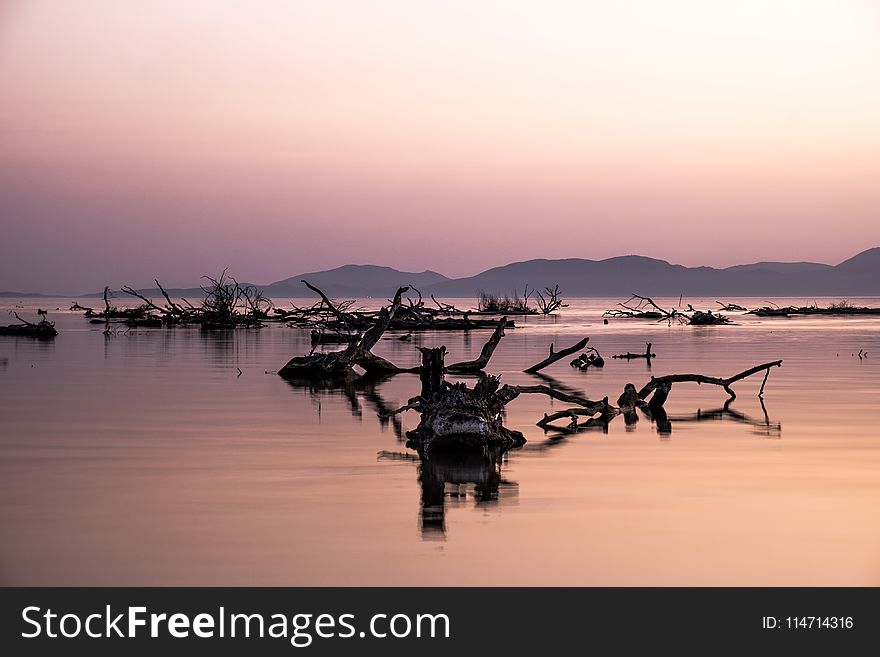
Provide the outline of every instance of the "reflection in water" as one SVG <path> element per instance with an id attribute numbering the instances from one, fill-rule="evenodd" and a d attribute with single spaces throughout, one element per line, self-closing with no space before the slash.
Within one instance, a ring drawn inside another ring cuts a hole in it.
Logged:
<path id="1" fill-rule="evenodd" d="M 347 376 L 336 378 L 285 378 L 284 380 L 294 389 L 307 392 L 311 395 L 320 416 L 323 396 L 336 396 L 345 398 L 348 403 L 350 412 L 355 419 L 363 418 L 362 401 L 372 409 L 383 429 L 390 424 L 397 439 L 403 443 L 404 438 L 400 414 L 392 414 L 393 408 L 379 393 L 378 387 L 394 376 L 389 374 L 360 376 L 354 372 Z"/>
<path id="2" fill-rule="evenodd" d="M 362 378 L 332 388 L 309 382 L 294 387 L 273 373 L 294 354 L 309 353 L 309 332 L 272 324 L 263 330 L 202 335 L 199 330 L 138 328 L 104 339 L 104 328 L 73 314 L 57 316 L 60 335 L 51 345 L 18 338 L 0 338 L 0 521 L 5 530 L 0 546 L 0 583 L 23 585 L 700 585 L 878 585 L 880 487 L 876 392 L 880 376 L 880 321 L 853 318 L 771 320 L 745 317 L 716 330 L 599 319 L 608 300 L 575 300 L 558 318 L 525 317 L 525 330 L 509 331 L 493 356 L 491 370 L 512 385 L 545 384 L 595 399 L 650 380 L 645 363 L 614 361 L 584 374 L 561 362 L 547 371 L 556 381 L 524 374 L 522 367 L 546 357 L 548 343 L 571 344 L 586 334 L 603 354 L 623 353 L 649 340 L 657 346 L 651 373 L 732 373 L 749 364 L 785 358 L 785 366 L 771 375 L 765 411 L 756 397 L 761 381 L 743 382 L 738 398 L 728 406 L 716 387 L 677 387 L 662 417 L 638 411 L 639 422 L 627 433 L 623 419 L 581 421 L 578 433 L 542 432 L 534 421 L 566 405 L 531 394 L 507 406 L 505 425 L 524 432 L 530 442 L 498 459 L 468 463 L 426 461 L 403 446 L 416 414 L 378 419 L 375 409 L 401 406 L 419 390 L 418 376 L 406 373 L 385 381 Z M 417 343 L 447 346 L 452 360 L 467 359 L 487 332 L 414 334 L 412 342 L 387 340 L 376 351 L 404 367 L 418 364 Z M 403 463 L 375 459 L 382 449 L 403 453 Z M 753 438 L 780 436 L 779 420 L 785 423 L 785 441 Z"/>
<path id="3" fill-rule="evenodd" d="M 411 453 L 386 451 L 379 452 L 378 459 L 417 463 L 421 496 L 420 513 L 420 534 L 423 539 L 444 539 L 446 535 L 446 511 L 449 506 L 463 504 L 471 496 L 476 505 L 490 505 L 498 502 L 503 493 L 518 492 L 517 484 L 503 479 L 501 472 L 503 458 L 507 450 L 496 449 L 480 451 L 453 450 Z M 353 372 L 341 378 L 323 379 L 306 378 L 285 380 L 294 389 L 308 392 L 313 398 L 320 416 L 322 397 L 337 396 L 345 399 L 353 418 L 362 419 L 364 403 L 371 409 L 383 429 L 390 423 L 399 443 L 405 440 L 401 417 L 381 394 L 380 387 L 395 375 L 360 375 Z M 764 419 L 756 419 L 732 408 L 732 399 L 728 399 L 722 407 L 705 411 L 698 409 L 694 414 L 670 416 L 664 408 L 650 409 L 647 405 L 622 412 L 626 433 L 633 432 L 637 427 L 640 412 L 650 421 L 661 438 L 668 439 L 672 432 L 673 423 L 689 423 L 726 420 L 754 427 L 757 435 L 781 438 L 781 424 L 770 420 L 763 398 L 759 397 Z M 533 441 L 513 451 L 543 451 L 564 444 L 566 435 L 597 430 L 607 434 L 615 415 L 590 417 L 572 429 L 549 425 L 543 430 L 555 433 L 543 441 Z M 551 388 L 577 395 L 583 393 L 546 374 L 535 374 Z"/>
<path id="4" fill-rule="evenodd" d="M 658 433 L 668 435 L 672 430 L 672 423 L 715 421 L 727 420 L 747 425 L 753 427 L 755 434 L 771 438 L 781 438 L 781 422 L 771 422 L 763 397 L 758 397 L 763 414 L 763 419 L 755 419 L 744 413 L 731 408 L 732 399 L 728 399 L 722 407 L 705 411 L 699 410 L 690 415 L 684 415 L 668 416 L 663 408 L 659 409 L 662 413 L 662 417 L 654 410 L 653 417 Z M 646 415 L 650 417 L 651 410 L 645 409 Z"/>
<path id="5" fill-rule="evenodd" d="M 448 504 L 461 504 L 471 495 L 478 506 L 497 502 L 502 491 L 516 489 L 516 484 L 502 479 L 501 464 L 505 450 L 498 448 L 486 450 L 432 450 L 430 454 L 418 449 L 417 454 L 383 451 L 377 456 L 381 460 L 392 460 L 418 463 L 418 478 L 421 491 L 420 527 L 422 538 L 429 539 L 445 537 L 445 512 Z M 384 428 L 390 421 L 396 438 L 402 442 L 404 438 L 400 414 L 391 414 L 392 409 L 379 392 L 379 387 L 393 376 L 361 376 L 353 373 L 345 377 L 333 379 L 284 379 L 296 390 L 306 390 L 316 398 L 319 411 L 321 395 L 340 395 L 348 401 L 351 414 L 358 419 L 362 418 L 361 399 L 371 407 Z M 466 490 L 473 484 L 473 492 Z"/>
<path id="6" fill-rule="evenodd" d="M 642 413 L 653 425 L 660 437 L 669 437 L 673 429 L 673 423 L 690 423 L 726 420 L 754 427 L 754 434 L 772 438 L 781 438 L 782 427 L 780 422 L 771 421 L 763 398 L 758 397 L 764 418 L 756 419 L 731 407 L 733 399 L 728 399 L 722 407 L 705 411 L 700 409 L 692 414 L 682 415 L 669 415 L 664 407 L 652 409 L 647 405 L 626 409 L 619 414 L 623 416 L 626 433 L 634 431 L 639 421 L 638 411 Z M 570 424 L 564 427 L 548 424 L 543 427 L 545 433 L 557 434 L 557 438 L 564 435 L 599 430 L 607 434 L 611 423 L 617 415 L 592 417 L 583 422 Z"/>
<path id="7" fill-rule="evenodd" d="M 446 532 L 446 506 L 462 505 L 472 496 L 477 506 L 496 504 L 502 496 L 517 492 L 517 483 L 502 479 L 501 466 L 504 452 L 500 450 L 490 450 L 484 453 L 473 451 L 468 452 L 454 451 L 425 453 L 420 451 L 417 457 L 411 454 L 383 451 L 377 456 L 381 460 L 409 461 L 418 463 L 418 479 L 421 490 L 420 531 L 423 539 L 444 539 Z M 473 485 L 472 491 L 467 490 Z"/>

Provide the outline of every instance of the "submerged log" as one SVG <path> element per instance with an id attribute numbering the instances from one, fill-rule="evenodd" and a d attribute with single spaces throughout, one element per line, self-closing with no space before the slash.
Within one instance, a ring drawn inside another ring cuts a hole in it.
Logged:
<path id="1" fill-rule="evenodd" d="M 765 372 L 765 378 L 761 388 L 761 394 L 771 367 L 780 367 L 783 361 L 779 360 L 770 362 L 755 366 L 744 371 L 727 378 L 711 377 L 700 374 L 677 374 L 653 378 L 637 393 L 640 399 L 645 400 L 649 395 L 660 387 L 679 382 L 695 382 L 699 384 L 707 384 L 721 386 L 728 394 L 731 400 L 736 398 L 736 394 L 730 386 L 736 382 L 760 372 Z M 670 391 L 666 390 L 667 396 Z"/>
<path id="2" fill-rule="evenodd" d="M 568 433 L 573 433 L 584 428 L 600 427 L 606 430 L 609 421 L 619 414 L 623 415 L 627 425 L 632 425 L 638 420 L 636 409 L 643 411 L 655 420 L 662 433 L 669 429 L 664 405 L 675 382 L 695 382 L 721 386 L 729 394 L 728 405 L 736 396 L 730 386 L 736 382 L 760 372 L 765 374 L 758 396 L 762 399 L 770 368 L 782 366 L 782 359 L 753 367 L 727 378 L 710 377 L 698 374 L 680 374 L 653 378 L 640 391 L 631 383 L 626 384 L 623 392 L 617 400 L 617 407 L 609 406 L 607 398 L 599 402 L 594 402 L 575 396 L 557 392 L 543 386 L 533 386 L 531 390 L 525 390 L 523 386 L 513 387 L 522 391 L 539 392 L 538 388 L 546 388 L 542 392 L 560 400 L 578 404 L 575 408 L 566 409 L 544 417 L 536 424 L 544 429 Z M 564 427 L 551 424 L 554 420 L 569 418 L 571 423 Z M 591 416 L 585 425 L 578 425 L 579 416 Z"/>
<path id="3" fill-rule="evenodd" d="M 602 316 L 609 317 L 635 319 L 656 319 L 662 321 L 685 323 L 692 325 L 715 325 L 726 324 L 730 322 L 728 318 L 710 310 L 704 311 L 695 310 L 689 303 L 686 310 L 672 309 L 666 309 L 658 305 L 652 298 L 640 295 L 634 293 L 627 302 L 618 303 L 619 308 L 607 310 Z"/>
<path id="4" fill-rule="evenodd" d="M 417 403 L 421 418 L 417 428 L 407 433 L 408 441 L 407 446 L 426 452 L 443 448 L 448 448 L 483 451 L 493 449 L 507 449 L 525 444 L 525 438 L 521 432 L 509 429 L 503 425 L 503 411 L 506 401 L 504 396 L 499 394 L 499 378 L 487 375 L 471 389 L 464 382 L 451 385 L 446 381 L 431 397 L 411 400 L 410 405 Z"/>
<path id="5" fill-rule="evenodd" d="M 550 345 L 550 352 L 547 358 L 523 371 L 526 373 L 534 374 L 563 358 L 584 348 L 589 340 L 589 337 L 586 337 L 581 340 L 572 346 L 554 353 L 553 344 Z"/>
<path id="6" fill-rule="evenodd" d="M 612 358 L 630 360 L 643 358 L 647 360 L 649 364 L 652 358 L 656 357 L 656 354 L 651 352 L 652 344 L 651 342 L 646 342 L 646 349 L 644 353 L 639 353 L 627 352 L 623 354 L 613 355 Z"/>
<path id="7" fill-rule="evenodd" d="M 691 325 L 699 325 L 703 326 L 708 325 L 720 325 L 730 323 L 730 319 L 726 316 L 707 310 L 709 311 L 693 311 L 689 317 L 688 322 Z"/>
<path id="8" fill-rule="evenodd" d="M 444 360 L 446 352 L 445 346 L 434 348 L 420 348 L 422 355 L 422 361 L 420 371 L 421 391 L 420 396 L 424 399 L 429 399 L 441 391 L 444 378 Z"/>
<path id="9" fill-rule="evenodd" d="M 603 368 L 605 364 L 604 358 L 601 355 L 595 348 L 591 347 L 587 352 L 581 354 L 570 362 L 570 366 L 585 372 L 591 367 Z"/>
<path id="10" fill-rule="evenodd" d="M 21 323 L 3 326 L 0 326 L 0 335 L 30 337 L 40 339 L 52 339 L 58 335 L 54 323 L 44 319 L 37 323 L 29 322 L 20 317 L 17 313 L 12 313 Z"/>
<path id="11" fill-rule="evenodd" d="M 205 296 L 197 307 L 184 298 L 180 303 L 175 302 L 158 280 L 153 280 L 166 303 L 163 307 L 130 286 L 122 286 L 121 291 L 143 301 L 143 305 L 134 310 L 111 309 L 105 293 L 105 310 L 102 316 L 106 318 L 118 316 L 131 319 L 158 318 L 166 325 L 197 325 L 205 329 L 224 329 L 240 327 L 253 328 L 262 328 L 262 321 L 269 318 L 268 311 L 272 305 L 271 300 L 265 297 L 261 291 L 253 286 L 241 284 L 224 270 L 218 278 L 203 275 L 202 279 L 208 282 L 200 287 Z"/>
<path id="12" fill-rule="evenodd" d="M 815 305 L 798 307 L 794 306 L 782 307 L 766 306 L 747 311 L 747 313 L 760 317 L 787 317 L 803 315 L 808 316 L 816 315 L 833 316 L 872 315 L 880 315 L 880 308 L 872 307 L 857 307 L 846 301 L 840 301 L 823 308 Z"/>
<path id="13" fill-rule="evenodd" d="M 403 287 L 398 289 L 390 305 L 382 309 L 375 324 L 356 341 L 351 343 L 345 350 L 294 357 L 277 373 L 281 376 L 287 378 L 318 377 L 338 378 L 353 375 L 353 366 L 358 365 L 369 373 L 386 373 L 404 371 L 392 363 L 372 353 L 371 350 L 380 339 L 389 326 L 392 317 L 401 303 L 401 297 L 409 288 Z"/>
<path id="14" fill-rule="evenodd" d="M 491 450 L 505 450 L 525 444 L 525 439 L 521 432 L 510 430 L 503 426 L 503 409 L 509 398 L 499 393 L 499 378 L 484 375 L 471 390 L 465 383 L 449 384 L 444 378 L 445 372 L 465 373 L 482 371 L 504 333 L 505 318 L 501 318 L 493 334 L 484 346 L 478 359 L 445 366 L 446 347 L 420 348 L 422 359 L 420 370 L 421 394 L 409 400 L 408 404 L 387 415 L 394 415 L 409 410 L 417 410 L 421 415 L 419 426 L 407 433 L 408 445 L 423 454 L 441 449 L 487 452 Z"/>
<path id="15" fill-rule="evenodd" d="M 716 301 L 723 311 L 730 312 L 744 312 L 748 309 L 744 307 L 737 304 L 729 303 L 723 303 L 719 301 Z"/>
<path id="16" fill-rule="evenodd" d="M 672 381 L 666 381 L 658 384 L 655 388 L 653 394 L 648 402 L 648 407 L 655 412 L 663 407 L 667 399 L 672 387 Z"/>
<path id="17" fill-rule="evenodd" d="M 495 330 L 490 338 L 484 345 L 478 358 L 470 361 L 462 361 L 448 366 L 447 371 L 451 373 L 472 373 L 484 370 L 492 356 L 494 351 L 504 334 L 504 330 L 507 325 L 507 317 L 505 316 L 499 319 Z"/>

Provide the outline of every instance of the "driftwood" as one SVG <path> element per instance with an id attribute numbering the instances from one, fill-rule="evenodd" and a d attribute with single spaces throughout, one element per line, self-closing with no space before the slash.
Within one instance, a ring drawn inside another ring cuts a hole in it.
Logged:
<path id="1" fill-rule="evenodd" d="M 581 354 L 570 362 L 570 366 L 585 372 L 591 367 L 603 368 L 605 364 L 605 360 L 598 351 L 598 350 L 592 347 L 586 352 Z"/>
<path id="2" fill-rule="evenodd" d="M 476 360 L 458 362 L 448 366 L 447 371 L 451 373 L 472 373 L 484 370 L 488 363 L 494 351 L 504 334 L 504 330 L 507 325 L 507 316 L 500 318 L 492 335 L 482 348 L 480 356 Z"/>
<path id="3" fill-rule="evenodd" d="M 551 430 L 564 433 L 573 433 L 585 428 L 599 427 L 606 431 L 609 422 L 620 413 L 628 425 L 637 422 L 637 410 L 647 413 L 657 422 L 658 430 L 662 433 L 668 432 L 669 426 L 664 406 L 672 388 L 673 383 L 694 382 L 721 386 L 729 396 L 726 407 L 737 397 L 731 386 L 738 381 L 764 371 L 764 377 L 757 397 L 762 399 L 770 368 L 781 366 L 782 361 L 778 360 L 753 367 L 726 378 L 710 377 L 699 374 L 679 374 L 653 378 L 639 391 L 634 384 L 628 383 L 617 400 L 617 407 L 609 406 L 607 398 L 600 402 L 593 402 L 580 398 L 556 394 L 550 395 L 557 399 L 578 404 L 577 407 L 559 411 L 551 415 L 546 415 L 537 424 L 546 430 Z M 551 424 L 554 420 L 567 418 L 571 421 L 564 427 Z M 578 417 L 588 416 L 587 423 L 580 425 Z"/>
<path id="4" fill-rule="evenodd" d="M 651 352 L 652 343 L 646 341 L 646 349 L 644 353 L 639 353 L 627 352 L 623 354 L 613 355 L 612 359 L 621 359 L 630 360 L 643 358 L 647 360 L 650 365 L 651 358 L 653 358 L 657 355 Z"/>
<path id="5" fill-rule="evenodd" d="M 407 372 L 420 374 L 421 392 L 395 411 L 381 405 L 378 413 L 385 422 L 411 409 L 421 414 L 416 428 L 406 433 L 408 445 L 423 455 L 449 449 L 467 452 L 500 453 L 526 443 L 523 434 L 504 426 L 504 407 L 523 394 L 542 394 L 572 406 L 545 416 L 536 423 L 547 431 L 575 432 L 583 428 L 599 427 L 607 431 L 608 424 L 619 414 L 629 426 L 638 420 L 637 410 L 652 414 L 660 432 L 668 430 L 668 421 L 663 407 L 674 383 L 693 382 L 720 385 L 734 400 L 733 383 L 762 371 L 766 374 L 758 396 L 763 394 L 770 368 L 781 365 L 781 360 L 759 365 L 727 378 L 710 377 L 700 374 L 677 374 L 653 378 L 640 390 L 629 382 L 613 407 L 607 397 L 597 402 L 570 391 L 547 385 L 501 385 L 498 376 L 483 375 L 471 389 L 464 381 L 453 384 L 445 380 L 445 374 L 478 373 L 484 371 L 507 326 L 506 316 L 500 319 L 477 359 L 445 365 L 446 347 L 420 348 L 423 359 L 419 368 L 402 369 L 370 352 L 387 329 L 401 304 L 401 298 L 408 288 L 400 288 L 389 305 L 380 310 L 378 321 L 356 341 L 352 341 L 345 350 L 292 358 L 278 373 L 289 380 L 330 381 L 329 385 L 347 387 L 356 376 L 353 368 L 357 364 L 369 374 L 384 375 Z M 525 371 L 537 374 L 540 370 L 585 346 L 588 338 L 569 348 L 554 353 L 552 346 L 548 358 Z M 563 428 L 552 423 L 563 418 L 570 420 Z M 645 358 L 653 356 L 648 343 Z"/>
<path id="6" fill-rule="evenodd" d="M 744 371 L 727 378 L 711 377 L 700 374 L 677 374 L 653 378 L 637 393 L 642 400 L 647 399 L 650 394 L 660 387 L 671 386 L 672 384 L 682 382 L 695 382 L 699 384 L 717 385 L 722 387 L 731 399 L 736 399 L 736 394 L 730 386 L 736 382 L 760 372 L 765 372 L 765 376 L 759 392 L 759 396 L 763 395 L 770 368 L 775 367 L 780 367 L 783 361 L 777 360 L 752 367 Z"/>
<path id="7" fill-rule="evenodd" d="M 52 339 L 58 335 L 54 323 L 44 318 L 37 323 L 33 323 L 26 320 L 21 317 L 15 312 L 12 313 L 20 323 L 3 326 L 0 326 L 0 335 L 30 337 L 40 339 Z"/>
<path id="8" fill-rule="evenodd" d="M 306 286 L 320 296 L 321 300 L 309 307 L 301 308 L 294 305 L 292 310 L 274 308 L 272 320 L 285 321 L 294 326 L 311 328 L 325 334 L 354 335 L 369 330 L 378 320 L 379 312 L 354 307 L 354 301 L 333 301 L 321 290 L 307 281 L 302 281 Z M 469 315 L 490 314 L 497 315 L 497 312 L 483 313 L 476 311 L 462 311 L 449 304 L 445 304 L 431 296 L 437 308 L 427 307 L 418 288 L 408 285 L 408 290 L 415 291 L 417 298 L 408 296 L 402 300 L 391 319 L 387 330 L 413 332 L 432 330 L 441 331 L 465 331 L 496 327 L 497 319 L 473 319 Z M 513 320 L 507 320 L 506 328 L 516 327 Z"/>
<path id="9" fill-rule="evenodd" d="M 531 374 L 536 373 L 563 358 L 584 348 L 590 338 L 586 337 L 581 340 L 574 345 L 554 353 L 552 342 L 550 348 L 550 352 L 547 358 L 523 371 Z"/>
<path id="10" fill-rule="evenodd" d="M 499 378 L 487 375 L 470 388 L 464 382 L 453 384 L 444 381 L 429 397 L 420 397 L 410 400 L 408 406 L 422 414 L 419 424 L 414 430 L 407 432 L 408 445 L 425 453 L 447 448 L 482 451 L 494 449 L 507 449 L 525 444 L 525 438 L 521 432 L 508 429 L 503 424 L 503 410 L 508 398 L 499 389 Z"/>
<path id="11" fill-rule="evenodd" d="M 380 339 L 389 326 L 392 317 L 401 304 L 401 297 L 409 288 L 401 287 L 397 291 L 390 305 L 385 307 L 380 311 L 376 323 L 357 340 L 352 342 L 345 350 L 295 357 L 293 358 L 277 373 L 284 378 L 316 377 L 343 378 L 354 374 L 353 368 L 356 364 L 369 373 L 392 373 L 404 371 L 392 363 L 372 353 L 371 350 Z"/>
<path id="12" fill-rule="evenodd" d="M 471 390 L 463 383 L 451 385 L 443 379 L 444 373 L 454 368 L 444 368 L 445 346 L 433 349 L 422 348 L 421 394 L 390 414 L 395 415 L 413 409 L 422 414 L 418 428 L 407 434 L 411 446 L 425 453 L 438 444 L 453 444 L 470 449 L 509 449 L 526 442 L 522 434 L 507 429 L 502 422 L 504 407 L 522 394 L 543 394 L 573 406 L 544 416 L 537 424 L 544 429 L 573 433 L 583 428 L 600 427 L 606 430 L 610 421 L 622 414 L 626 424 L 631 425 L 638 421 L 637 409 L 652 415 L 661 433 L 669 428 L 664 406 L 674 383 L 693 382 L 722 386 L 733 401 L 736 396 L 731 387 L 734 383 L 760 372 L 765 374 L 759 393 L 762 398 L 770 368 L 781 366 L 781 360 L 756 366 L 727 378 L 711 377 L 700 374 L 676 374 L 653 378 L 640 390 L 629 382 L 617 400 L 617 406 L 612 406 L 607 397 L 597 401 L 546 385 L 521 386 L 511 385 L 500 386 L 498 378 L 490 376 L 480 380 Z M 573 348 L 554 353 L 531 370 L 538 370 L 579 348 L 586 344 L 586 338 Z M 503 319 L 492 338 L 483 349 L 484 356 L 490 344 L 494 346 L 503 334 Z M 559 419 L 569 419 L 568 425 L 564 427 L 552 424 Z M 647 343 L 646 360 L 653 356 Z M 483 367 L 488 362 L 486 358 L 478 361 Z"/>
<path id="13" fill-rule="evenodd" d="M 117 312 L 128 319 L 139 320 L 152 320 L 145 325 L 153 325 L 156 319 L 167 325 L 188 325 L 195 324 L 207 329 L 218 328 L 222 329 L 239 327 L 260 328 L 263 320 L 268 320 L 272 302 L 256 287 L 241 284 L 224 270 L 218 278 L 207 276 L 201 277 L 207 282 L 201 288 L 205 296 L 197 306 L 182 298 L 180 303 L 175 302 L 158 280 L 153 280 L 165 301 L 165 305 L 160 305 L 128 285 L 121 288 L 124 293 L 137 298 L 144 302 L 136 314 L 123 314 L 127 311 L 111 311 L 105 295 L 106 313 Z M 108 318 L 113 315 L 104 315 Z"/>
<path id="14" fill-rule="evenodd" d="M 445 347 L 433 349 L 422 349 L 422 365 L 420 369 L 422 388 L 420 395 L 409 400 L 406 405 L 390 413 L 394 415 L 410 410 L 416 410 L 422 416 L 417 428 L 407 433 L 408 445 L 423 453 L 449 448 L 469 450 L 505 450 L 525 444 L 525 439 L 521 432 L 508 429 L 503 424 L 503 408 L 522 394 L 541 394 L 579 406 L 560 415 L 546 416 L 541 424 L 547 424 L 563 416 L 613 414 L 617 411 L 608 405 L 608 399 L 597 402 L 543 385 L 525 386 L 500 385 L 499 377 L 485 376 L 471 389 L 464 383 L 451 384 L 443 380 Z"/>
<path id="15" fill-rule="evenodd" d="M 876 315 L 880 315 L 880 308 L 864 307 L 855 306 L 845 300 L 840 302 L 831 304 L 827 307 L 821 308 L 816 305 L 806 306 L 790 306 L 786 307 L 766 306 L 750 310 L 746 313 L 761 317 L 781 317 L 822 315 L 829 316 Z"/>
<path id="16" fill-rule="evenodd" d="M 617 303 L 620 308 L 610 309 L 603 313 L 604 317 L 635 319 L 652 319 L 671 322 L 675 321 L 692 325 L 713 325 L 726 324 L 730 322 L 729 318 L 718 313 L 714 313 L 710 310 L 704 311 L 696 310 L 689 304 L 687 309 L 683 311 L 678 309 L 666 309 L 658 305 L 652 298 L 640 295 L 634 293 L 627 302 Z"/>
<path id="17" fill-rule="evenodd" d="M 708 325 L 717 325 L 730 323 L 730 319 L 726 316 L 722 315 L 718 313 L 714 313 L 710 310 L 702 311 L 693 310 L 687 322 L 691 325 L 699 325 L 703 326 Z"/>
<path id="18" fill-rule="evenodd" d="M 121 308 L 111 305 L 110 300 L 113 296 L 108 285 L 104 287 L 103 294 L 104 310 L 98 311 L 91 307 L 83 306 L 76 301 L 71 305 L 70 310 L 83 311 L 85 317 L 90 319 L 92 323 L 104 323 L 113 320 L 118 320 L 122 321 L 131 320 L 150 319 L 151 307 L 145 304 L 132 308 Z"/>
<path id="19" fill-rule="evenodd" d="M 624 318 L 637 319 L 673 319 L 680 315 L 679 311 L 673 310 L 667 310 L 657 305 L 650 297 L 646 297 L 633 293 L 628 301 L 618 303 L 619 309 L 610 309 L 602 313 L 604 317 Z"/>

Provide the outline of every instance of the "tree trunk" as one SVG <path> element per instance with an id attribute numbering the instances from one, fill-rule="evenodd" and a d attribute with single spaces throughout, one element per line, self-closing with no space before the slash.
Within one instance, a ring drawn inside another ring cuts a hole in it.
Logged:
<path id="1" fill-rule="evenodd" d="M 422 362 L 420 371 L 421 389 L 421 397 L 426 400 L 430 400 L 435 395 L 441 391 L 444 378 L 444 360 L 446 352 L 445 346 L 434 348 L 420 348 L 422 355 Z"/>

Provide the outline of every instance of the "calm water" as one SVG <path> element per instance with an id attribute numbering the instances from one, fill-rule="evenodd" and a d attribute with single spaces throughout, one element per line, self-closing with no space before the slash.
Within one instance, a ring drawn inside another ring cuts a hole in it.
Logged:
<path id="1" fill-rule="evenodd" d="M 533 425 L 543 414 L 566 406 L 539 395 L 522 396 L 508 406 L 507 426 L 524 432 L 529 443 L 506 456 L 499 473 L 475 463 L 437 463 L 422 478 L 446 481 L 442 513 L 422 514 L 421 464 L 398 435 L 418 423 L 415 413 L 402 416 L 402 426 L 378 420 L 377 407 L 396 407 L 418 392 L 418 377 L 407 375 L 345 391 L 294 387 L 274 374 L 290 357 L 309 352 L 308 333 L 275 324 L 259 331 L 205 333 L 195 329 L 142 329 L 106 337 L 77 313 L 51 312 L 61 333 L 52 343 L 0 336 L 0 578 L 4 585 L 140 584 L 281 585 L 690 585 L 880 585 L 880 319 L 738 319 L 734 326 L 695 328 L 628 320 L 600 321 L 611 300 L 579 300 L 557 318 L 528 318 L 504 337 L 488 369 L 515 385 L 542 382 L 520 371 L 545 357 L 550 342 L 566 347 L 586 335 L 607 359 L 606 368 L 582 374 L 561 361 L 544 372 L 590 398 L 617 397 L 627 381 L 640 387 L 653 374 L 695 372 L 725 377 L 758 363 L 783 358 L 784 366 L 770 373 L 763 408 L 756 396 L 761 376 L 739 382 L 731 414 L 706 414 L 722 405 L 726 396 L 718 387 L 676 384 L 667 404 L 673 433 L 662 437 L 645 417 L 629 428 L 617 417 L 606 432 L 590 430 L 559 441 Z M 401 365 L 417 364 L 416 345 L 447 345 L 450 362 L 475 356 L 490 332 L 422 334 L 412 343 L 383 340 L 375 351 Z M 651 364 L 610 360 L 612 353 L 643 350 L 649 340 L 658 356 Z M 1 299 L 2 317 L 18 302 L 33 313 L 34 302 Z M 68 308 L 69 300 L 39 300 L 41 306 Z"/>

